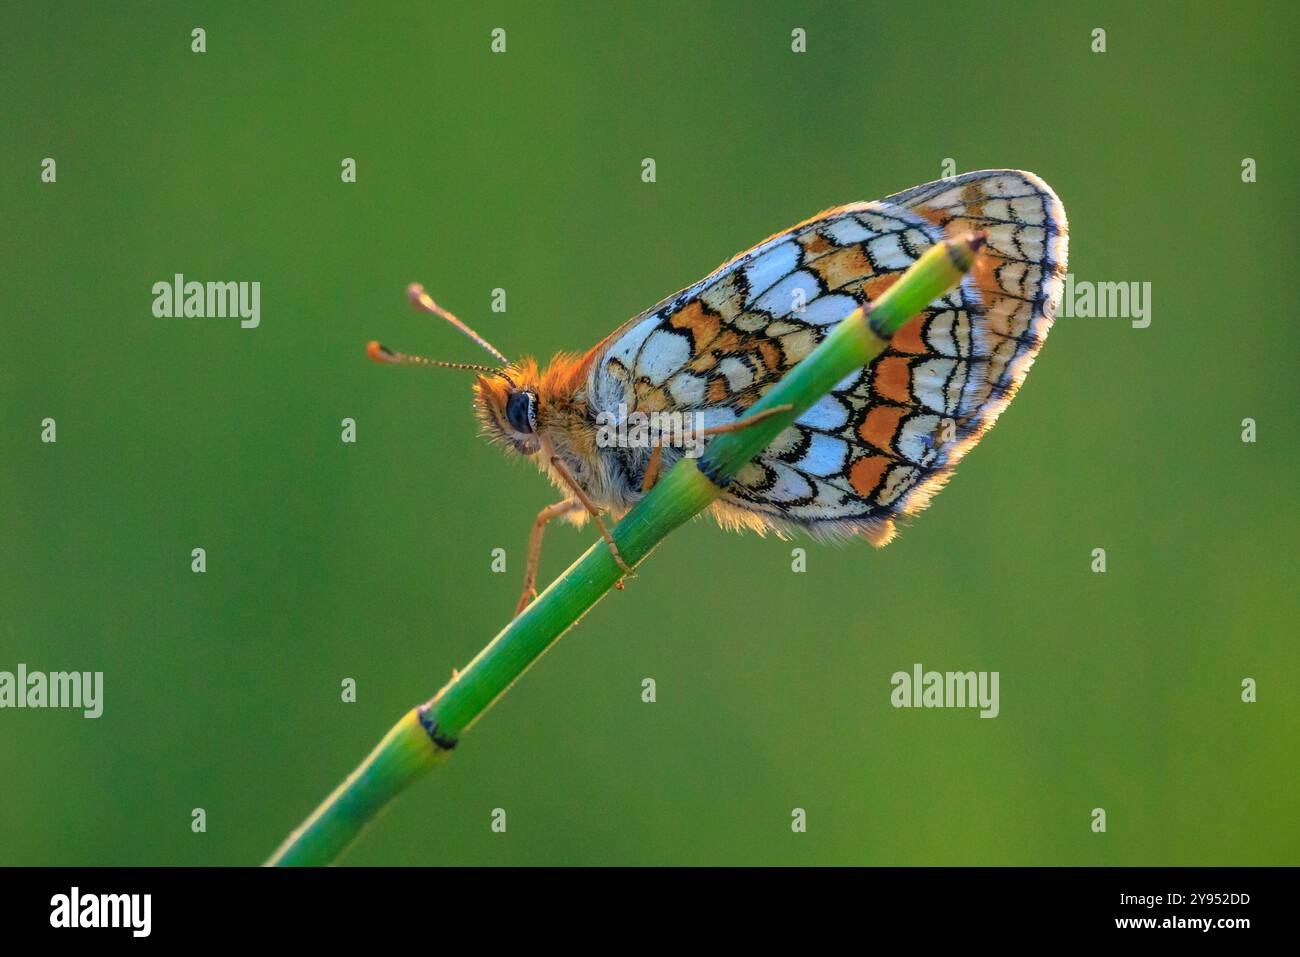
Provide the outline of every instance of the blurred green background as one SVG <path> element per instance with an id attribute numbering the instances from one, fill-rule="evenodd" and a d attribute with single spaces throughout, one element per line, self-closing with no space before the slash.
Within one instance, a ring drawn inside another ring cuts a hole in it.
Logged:
<path id="1" fill-rule="evenodd" d="M 509 461 L 475 435 L 467 376 L 381 369 L 363 358 L 366 339 L 451 360 L 485 361 L 473 345 L 404 305 L 403 284 L 417 279 L 510 355 L 587 348 L 625 319 L 766 236 L 830 205 L 880 197 L 957 169 L 1012 166 L 1042 174 L 1066 203 L 1075 279 L 1152 282 L 1153 324 L 1141 331 L 1122 319 L 1061 319 L 1019 398 L 929 511 L 884 551 L 727 534 L 701 520 L 672 535 L 624 592 L 609 596 L 465 738 L 452 763 L 407 793 L 345 858 L 348 863 L 1300 864 L 1297 613 L 1296 158 L 1296 15 L 1286 6 L 1092 4 L 1084 11 L 1049 2 L 964 9 L 951 4 L 8 4 L 0 17 L 0 263 L 7 362 L 0 378 L 0 669 L 103 670 L 105 712 L 0 711 L 0 864 L 259 863 L 406 710 L 430 695 L 504 624 L 514 606 L 530 520 L 555 494 L 529 464 Z M 891 708 L 889 676 L 912 667 L 1001 672 L 1001 716 Z M 197 280 L 260 280 L 262 323 L 153 318 L 151 285 L 178 272 Z M 565 526 L 549 535 L 542 576 L 549 581 L 594 539 Z M 808 548 L 808 573 L 791 573 L 792 546 Z M 1238 700 L 1244 676 L 1259 681 L 1258 704 Z M 489 53 L 491 28 L 507 29 L 507 53 Z M 489 571 L 494 547 L 509 550 L 508 574 Z M 358 183 L 340 183 L 341 158 L 357 159 Z M 39 442 L 44 417 L 57 419 L 58 444 Z M 808 833 L 791 833 L 791 808 L 807 809 Z M 357 444 L 339 442 L 343 417 L 358 421 Z M 508 313 L 489 311 L 492 288 L 507 289 Z M 207 549 L 208 573 L 190 573 L 193 547 Z M 1095 547 L 1108 549 L 1108 573 L 1089 572 Z M 1092 808 L 1107 809 L 1108 833 L 1090 832 Z M 792 28 L 807 29 L 807 54 L 790 52 Z M 1242 418 L 1258 420 L 1258 443 L 1240 441 Z M 45 156 L 57 159 L 57 184 L 39 182 Z M 1258 183 L 1241 183 L 1242 158 L 1258 161 Z M 1107 53 L 1090 52 L 1092 28 L 1107 29 Z M 344 677 L 358 681 L 358 702 L 339 701 Z M 658 681 L 658 703 L 640 701 L 645 676 Z M 191 833 L 192 808 L 207 810 L 207 833 Z M 657 160 L 658 182 L 640 181 L 642 158 Z M 495 807 L 508 811 L 507 834 L 488 828 Z M 190 29 L 202 26 L 208 52 L 191 53 Z"/>

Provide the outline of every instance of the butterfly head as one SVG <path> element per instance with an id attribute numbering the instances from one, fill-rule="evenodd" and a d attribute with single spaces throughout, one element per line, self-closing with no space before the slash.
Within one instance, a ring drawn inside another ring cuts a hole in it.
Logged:
<path id="1" fill-rule="evenodd" d="M 536 363 L 529 358 L 491 374 L 479 374 L 474 386 L 476 411 L 485 432 L 491 440 L 512 447 L 521 454 L 532 455 L 541 449 L 541 421 L 542 416 L 541 387 Z"/>

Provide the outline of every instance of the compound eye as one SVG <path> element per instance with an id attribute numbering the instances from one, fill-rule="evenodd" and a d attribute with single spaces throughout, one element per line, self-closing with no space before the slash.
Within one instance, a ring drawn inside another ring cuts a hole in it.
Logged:
<path id="1" fill-rule="evenodd" d="M 519 434 L 532 434 L 536 428 L 536 394 L 530 391 L 517 391 L 510 394 L 506 407 L 506 418 L 512 429 Z"/>

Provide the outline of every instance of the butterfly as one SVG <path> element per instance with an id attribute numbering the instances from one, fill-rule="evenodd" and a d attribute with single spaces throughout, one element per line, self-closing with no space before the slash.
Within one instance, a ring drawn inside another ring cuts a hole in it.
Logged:
<path id="1" fill-rule="evenodd" d="M 785 230 L 731 259 L 704 278 L 632 318 L 583 354 L 557 353 L 544 368 L 530 357 L 513 362 L 415 285 L 408 288 L 413 304 L 446 320 L 493 355 L 499 366 L 436 361 L 369 343 L 368 355 L 379 362 L 463 368 L 476 372 L 475 407 L 486 436 L 533 461 L 566 496 L 540 512 L 530 536 L 526 581 L 517 612 L 533 598 L 543 530 L 550 521 L 594 518 L 619 564 L 623 563 L 601 514 L 623 515 L 682 455 L 691 454 L 685 438 L 706 444 L 711 436 L 747 425 L 746 412 L 847 315 L 879 298 L 932 244 L 980 230 L 986 242 L 964 281 L 901 328 L 881 355 L 840 382 L 735 474 L 710 508 L 722 527 L 837 539 L 860 536 L 881 547 L 894 537 L 899 521 L 922 511 L 1013 398 L 1047 336 L 1060 300 L 1067 263 L 1068 230 L 1065 212 L 1055 193 L 1034 173 L 990 169 L 936 181 L 876 200 L 835 207 Z M 625 425 L 657 418 L 675 428 L 638 430 L 639 441 L 601 441 L 605 434 L 632 435 Z"/>

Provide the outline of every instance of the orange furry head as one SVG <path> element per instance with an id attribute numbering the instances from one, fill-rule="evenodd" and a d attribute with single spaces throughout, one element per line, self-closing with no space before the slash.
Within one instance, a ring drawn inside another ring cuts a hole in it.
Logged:
<path id="1" fill-rule="evenodd" d="M 527 357 L 492 375 L 478 375 L 474 387 L 476 410 L 485 434 L 493 441 L 508 446 L 525 455 L 533 455 L 542 448 L 541 434 L 549 425 L 559 425 L 562 418 L 560 414 L 580 385 L 590 358 L 561 353 L 554 357 L 545 369 L 540 369 L 534 359 Z"/>
<path id="2" fill-rule="evenodd" d="M 540 440 L 537 434 L 539 405 L 539 377 L 536 361 L 526 358 L 493 375 L 477 375 L 474 387 L 476 411 L 486 435 L 493 441 L 509 446 L 524 455 L 531 455 L 540 450 Z"/>

